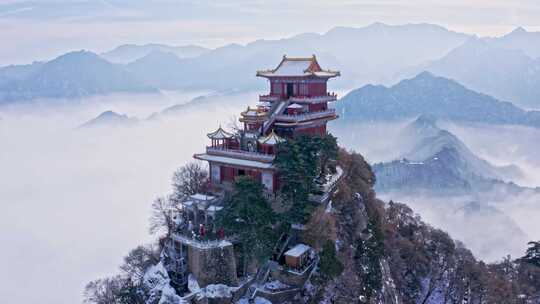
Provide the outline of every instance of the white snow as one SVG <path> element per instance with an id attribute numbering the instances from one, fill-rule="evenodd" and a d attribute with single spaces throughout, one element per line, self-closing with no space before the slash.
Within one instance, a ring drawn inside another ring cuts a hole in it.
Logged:
<path id="1" fill-rule="evenodd" d="M 332 200 L 329 200 L 329 201 L 325 210 L 325 213 L 331 213 L 332 211 Z"/>
<path id="2" fill-rule="evenodd" d="M 264 288 L 271 291 L 277 291 L 289 288 L 290 286 L 281 282 L 282 281 L 276 280 L 272 280 L 274 281 L 267 282 L 264 284 Z"/>
<path id="3" fill-rule="evenodd" d="M 194 274 L 189 274 L 188 277 L 188 290 L 193 293 L 199 292 L 201 289 L 196 279 L 193 275 Z"/>
<path id="4" fill-rule="evenodd" d="M 302 109 L 303 107 L 303 106 L 297 103 L 294 103 L 290 105 L 286 108 L 295 109 Z"/>
<path id="5" fill-rule="evenodd" d="M 232 291 L 236 291 L 236 288 L 232 287 L 222 284 L 211 284 L 207 286 L 202 290 L 204 294 L 207 298 L 228 298 L 232 297 Z"/>
<path id="6" fill-rule="evenodd" d="M 161 290 L 161 297 L 158 303 L 159 304 L 187 304 L 181 297 L 177 295 L 175 291 L 170 285 L 165 285 Z"/>
<path id="7" fill-rule="evenodd" d="M 273 74 L 277 76 L 300 76 L 305 75 L 305 71 L 308 70 L 308 69 L 312 62 L 310 58 L 305 60 L 285 60 Z"/>
<path id="8" fill-rule="evenodd" d="M 274 166 L 270 163 L 265 163 L 257 161 L 239 159 L 235 158 L 220 156 L 211 155 L 205 154 L 195 154 L 195 158 L 202 160 L 209 161 L 240 166 L 263 169 L 270 169 Z"/>
<path id="9" fill-rule="evenodd" d="M 273 303 L 266 299 L 261 297 L 256 297 L 253 303 L 256 304 L 271 304 Z M 251 304 L 248 299 L 244 298 L 240 298 L 236 303 L 237 304 Z"/>
<path id="10" fill-rule="evenodd" d="M 190 197 L 195 200 L 203 200 L 201 201 L 212 200 L 216 198 L 213 196 L 203 194 L 199 193 L 197 193 L 190 196 Z"/>
<path id="11" fill-rule="evenodd" d="M 150 267 L 146 272 L 143 277 L 143 283 L 146 288 L 151 289 L 155 288 L 157 286 L 163 286 L 169 284 L 169 279 L 168 274 L 166 270 L 161 262 Z"/>
<path id="12" fill-rule="evenodd" d="M 285 251 L 285 255 L 293 257 L 299 257 L 304 254 L 312 248 L 304 244 L 297 244 L 297 245 L 286 252 Z"/>
<path id="13" fill-rule="evenodd" d="M 273 303 L 268 300 L 264 298 L 260 297 L 256 297 L 254 303 L 257 304 L 271 304 Z"/>
<path id="14" fill-rule="evenodd" d="M 158 304 L 181 304 L 185 303 L 180 296 L 177 295 L 175 290 L 171 287 L 169 278 L 166 270 L 161 262 L 150 267 L 146 272 L 143 277 L 143 285 L 150 295 L 155 295 L 155 297 L 159 297 L 159 301 Z"/>
<path id="15" fill-rule="evenodd" d="M 171 237 L 175 240 L 189 245 L 200 249 L 207 249 L 219 247 L 224 248 L 222 247 L 232 246 L 232 243 L 226 240 L 218 240 L 204 241 L 200 241 L 195 239 L 191 239 L 179 234 L 175 234 Z"/>

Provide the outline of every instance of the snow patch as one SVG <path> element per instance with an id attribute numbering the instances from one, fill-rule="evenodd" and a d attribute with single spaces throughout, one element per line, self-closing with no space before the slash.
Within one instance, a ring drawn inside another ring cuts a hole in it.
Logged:
<path id="1" fill-rule="evenodd" d="M 213 284 L 206 286 L 203 290 L 204 295 L 208 298 L 231 298 L 232 296 L 232 292 L 236 290 L 236 288 L 232 287 L 222 284 Z"/>

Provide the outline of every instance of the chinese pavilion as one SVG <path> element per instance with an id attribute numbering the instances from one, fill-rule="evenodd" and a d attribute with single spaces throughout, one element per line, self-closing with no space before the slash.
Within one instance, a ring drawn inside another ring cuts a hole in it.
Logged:
<path id="1" fill-rule="evenodd" d="M 217 187 L 231 184 L 237 176 L 249 175 L 260 181 L 270 193 L 278 190 L 279 182 L 273 163 L 277 145 L 286 138 L 290 138 L 299 135 L 325 135 L 327 122 L 338 118 L 334 109 L 328 107 L 328 103 L 336 100 L 336 95 L 327 92 L 327 83 L 330 78 L 341 76 L 338 71 L 323 70 L 314 56 L 306 58 L 292 58 L 284 56 L 278 66 L 274 69 L 257 72 L 257 76 L 267 78 L 270 83 L 270 94 L 259 96 L 259 102 L 256 108 L 249 107 L 241 113 L 240 121 L 244 127 L 234 133 L 229 133 L 220 127 L 214 132 L 208 134 L 212 144 L 206 148 L 206 153 L 194 155 L 195 159 L 209 161 L 211 185 Z"/>

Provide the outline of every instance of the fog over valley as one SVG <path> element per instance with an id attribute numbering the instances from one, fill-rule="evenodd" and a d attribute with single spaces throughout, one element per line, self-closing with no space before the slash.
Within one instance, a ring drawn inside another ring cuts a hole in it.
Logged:
<path id="1" fill-rule="evenodd" d="M 24 302 L 39 301 L 63 303 L 75 302 L 80 299 L 80 290 L 93 278 L 110 274 L 120 264 L 120 257 L 137 244 L 151 241 L 147 222 L 150 211 L 150 203 L 155 197 L 168 193 L 172 171 L 192 159 L 193 154 L 201 151 L 206 143 L 205 134 L 215 129 L 220 123 L 226 128 L 234 114 L 256 100 L 257 93 L 166 92 L 160 95 L 117 95 L 97 97 L 78 103 L 47 105 L 25 104 L 3 108 L 0 113 L 1 181 L 0 196 L 4 205 L 0 221 L 2 242 L 17 245 L 5 247 L 0 254 L 1 267 L 11 276 L 3 281 L 0 299 L 11 299 L 16 295 Z M 404 201 L 431 224 L 448 230 L 451 235 L 464 242 L 481 258 L 496 260 L 507 254 L 519 255 L 524 250 L 526 240 L 540 238 L 538 194 L 508 194 L 496 200 L 482 201 L 482 196 L 451 197 L 391 192 L 382 194 L 382 199 Z M 526 173 L 517 183 L 526 186 L 540 185 L 539 162 L 537 156 L 540 130 L 528 127 L 461 124 L 443 121 L 438 125 L 456 134 L 473 152 L 497 165 L 515 164 Z M 409 145 L 401 136 L 401 131 L 414 120 L 348 124 L 345 128 L 333 122 L 330 127 L 343 147 L 363 153 L 371 164 L 399 159 Z M 108 110 L 139 119 L 135 125 L 128 126 L 108 124 L 82 128 L 78 127 Z M 470 216 L 460 211 L 471 202 L 498 210 L 481 210 Z M 497 230 L 497 220 L 503 221 L 505 227 L 517 230 Z M 471 234 L 472 229 L 464 223 L 478 227 L 478 234 Z M 30 287 L 44 292 L 24 293 Z M 504 241 L 516 235 L 515 242 Z M 191 102 L 200 102 L 195 106 L 187 106 Z M 49 279 L 52 272 L 55 280 Z"/>
<path id="2" fill-rule="evenodd" d="M 0 266 L 9 277 L 2 279 L 0 290 L 0 302 L 7 302 L 16 297 L 22 302 L 69 303 L 80 302 L 82 289 L 87 282 L 95 277 L 110 275 L 119 265 L 122 255 L 140 243 L 150 242 L 148 220 L 152 199 L 169 192 L 173 170 L 192 159 L 192 154 L 203 150 L 206 143 L 205 134 L 229 122 L 221 120 L 241 110 L 239 106 L 228 108 L 226 104 L 212 105 L 173 116 L 150 120 L 131 127 L 99 126 L 81 129 L 77 127 L 106 110 L 112 109 L 118 112 L 144 118 L 175 103 L 183 104 L 199 93 L 178 93 L 173 97 L 153 96 L 114 96 L 95 99 L 80 105 L 54 106 L 44 109 L 30 104 L 0 110 L 0 169 L 0 196 L 3 208 L 0 217 L 1 240 L 6 245 L 0 254 Z M 235 97 L 228 97 L 226 102 L 234 104 L 236 98 L 240 104 L 255 100 L 255 94 L 246 93 Z M 31 287 L 35 292 L 26 292 Z"/>
<path id="3" fill-rule="evenodd" d="M 407 1 L 271 1 L 124 1 L 54 1 L 0 0 L 0 41 L 7 42 L 0 55 L 0 303 L 267 304 L 345 303 L 424 304 L 540 303 L 540 30 L 540 5 L 534 1 Z"/>

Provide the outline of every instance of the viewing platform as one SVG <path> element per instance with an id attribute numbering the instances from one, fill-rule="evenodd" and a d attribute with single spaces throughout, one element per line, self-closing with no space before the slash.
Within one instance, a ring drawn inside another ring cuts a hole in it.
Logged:
<path id="1" fill-rule="evenodd" d="M 276 120 L 279 121 L 275 124 L 279 125 L 279 122 L 293 123 L 297 123 L 306 121 L 310 121 L 324 118 L 333 119 L 337 118 L 335 109 L 328 109 L 323 111 L 311 112 L 299 114 L 283 114 L 277 115 Z"/>
<path id="2" fill-rule="evenodd" d="M 321 96 L 292 96 L 288 99 L 292 102 L 299 103 L 321 103 L 332 102 L 337 100 L 337 94 L 333 93 L 329 93 L 329 94 Z"/>
<path id="3" fill-rule="evenodd" d="M 206 153 L 209 155 L 222 156 L 226 157 L 230 157 L 247 160 L 263 162 L 268 163 L 272 163 L 276 155 L 262 153 L 260 152 L 248 151 L 237 149 L 230 149 L 221 147 L 217 147 L 207 146 L 206 149 Z"/>
<path id="4" fill-rule="evenodd" d="M 273 102 L 281 100 L 281 98 L 280 96 L 272 95 L 259 95 L 259 101 L 262 102 Z"/>
<path id="5" fill-rule="evenodd" d="M 291 96 L 288 98 L 291 102 L 302 103 L 320 103 L 333 102 L 337 100 L 337 94 L 333 93 L 329 93 L 321 96 Z M 286 100 L 287 98 L 277 95 L 259 95 L 259 102 L 275 102 L 281 100 Z"/>

